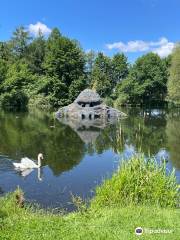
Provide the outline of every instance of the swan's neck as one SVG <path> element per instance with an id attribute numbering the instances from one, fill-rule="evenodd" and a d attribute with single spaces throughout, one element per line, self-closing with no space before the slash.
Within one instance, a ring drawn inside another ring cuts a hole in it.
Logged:
<path id="1" fill-rule="evenodd" d="M 41 167 L 41 157 L 38 156 L 38 167 Z"/>

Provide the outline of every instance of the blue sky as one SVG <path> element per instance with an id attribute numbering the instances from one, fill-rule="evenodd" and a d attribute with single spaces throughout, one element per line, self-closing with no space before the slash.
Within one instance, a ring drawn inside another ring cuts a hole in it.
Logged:
<path id="1" fill-rule="evenodd" d="M 114 53 L 119 51 L 123 52 L 133 61 L 136 57 L 149 51 L 157 52 L 162 57 L 171 52 L 175 42 L 179 41 L 180 31 L 180 0 L 126 0 L 92 0 L 88 1 L 82 0 L 16 0 L 13 1 L 7 0 L 1 0 L 0 28 L 0 40 L 4 40 L 9 39 L 15 27 L 22 25 L 31 30 L 31 34 L 35 34 L 38 26 L 43 28 L 45 35 L 54 27 L 58 27 L 63 34 L 79 41 L 84 50 L 92 49 L 96 51 L 101 51 L 110 56 Z"/>

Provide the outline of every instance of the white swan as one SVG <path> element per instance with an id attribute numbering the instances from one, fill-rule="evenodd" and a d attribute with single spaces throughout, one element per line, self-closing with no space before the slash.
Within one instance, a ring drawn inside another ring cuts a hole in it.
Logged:
<path id="1" fill-rule="evenodd" d="M 40 153 L 38 155 L 38 164 L 35 163 L 35 162 L 30 159 L 26 157 L 21 159 L 21 163 L 13 163 L 14 167 L 17 169 L 22 170 L 29 169 L 40 168 L 41 166 L 41 160 L 43 159 L 43 155 L 44 154 Z"/>

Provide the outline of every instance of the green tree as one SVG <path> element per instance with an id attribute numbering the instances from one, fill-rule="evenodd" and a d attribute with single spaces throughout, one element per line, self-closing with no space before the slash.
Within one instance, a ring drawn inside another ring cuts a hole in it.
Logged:
<path id="1" fill-rule="evenodd" d="M 92 73 L 92 77 L 93 81 L 92 84 L 92 88 L 98 92 L 101 97 L 105 97 L 109 95 L 111 92 L 111 84 L 110 80 L 106 74 L 105 72 L 101 71 L 100 67 L 96 66 L 95 66 Z"/>
<path id="2" fill-rule="evenodd" d="M 50 76 L 54 76 L 56 75 L 60 77 L 61 79 L 61 67 L 60 67 L 62 62 L 61 60 L 62 54 L 62 50 L 60 46 L 60 42 L 61 36 L 60 31 L 56 28 L 54 28 L 51 33 L 46 44 L 45 57 L 43 65 L 44 68 L 47 75 L 48 74 Z"/>
<path id="3" fill-rule="evenodd" d="M 180 44 L 177 44 L 172 54 L 172 57 L 170 71 L 170 75 L 168 81 L 168 99 L 173 102 L 179 104 L 180 102 Z"/>
<path id="4" fill-rule="evenodd" d="M 112 59 L 112 63 L 113 85 L 115 88 L 116 84 L 117 84 L 121 81 L 127 77 L 128 73 L 128 65 L 127 58 L 123 53 L 121 54 L 122 53 L 118 53 L 114 55 Z"/>
<path id="5" fill-rule="evenodd" d="M 39 33 L 37 37 L 32 41 L 28 47 L 27 62 L 31 71 L 36 74 L 43 74 L 43 69 L 42 65 L 44 60 L 45 52 L 45 50 L 46 42 L 43 35 L 39 30 Z"/>
<path id="6" fill-rule="evenodd" d="M 10 49 L 10 44 L 7 42 L 0 42 L 0 59 L 2 60 L 9 61 L 11 56 Z"/>
<path id="7" fill-rule="evenodd" d="M 111 94 L 113 85 L 112 82 L 112 70 L 111 59 L 103 54 L 104 53 L 98 53 L 97 57 L 96 57 L 94 65 L 92 71 L 92 81 L 91 85 L 93 89 L 94 89 L 99 93 L 101 97 L 106 97 L 106 96 Z"/>
<path id="8" fill-rule="evenodd" d="M 87 80 L 87 84 L 90 86 L 92 82 L 92 72 L 96 57 L 96 53 L 95 52 L 91 50 L 90 52 L 89 50 L 88 54 L 87 52 L 85 56 L 86 60 L 86 70 Z"/>
<path id="9" fill-rule="evenodd" d="M 101 71 L 110 77 L 112 72 L 112 69 L 111 60 L 107 55 L 106 57 L 103 53 L 99 52 L 95 60 L 94 66 L 96 67 L 97 65 Z"/>
<path id="10" fill-rule="evenodd" d="M 82 85 L 84 85 L 83 81 L 80 80 L 84 77 L 85 59 L 84 54 L 76 41 L 73 41 L 61 35 L 58 29 L 54 28 L 47 41 L 46 47 L 44 65 L 45 73 L 49 76 L 54 78 L 52 90 L 51 94 L 51 102 L 54 102 L 55 105 L 59 104 L 62 105 L 68 102 L 68 97 L 73 98 L 72 93 L 74 92 L 79 93 L 82 89 Z"/>
<path id="11" fill-rule="evenodd" d="M 2 85 L 3 92 L 9 92 L 12 90 L 23 90 L 28 91 L 29 87 L 29 85 L 34 83 L 35 76 L 31 73 L 29 69 L 27 64 L 21 61 L 14 63 L 9 66 L 6 76 L 6 78 Z"/>
<path id="12" fill-rule="evenodd" d="M 51 106 L 55 106 L 56 107 L 60 106 L 61 107 L 68 104 L 69 103 L 68 100 L 68 89 L 65 83 L 61 82 L 57 77 L 52 77 L 51 82 L 52 85 L 51 90 L 49 96 L 49 98 Z"/>
<path id="13" fill-rule="evenodd" d="M 87 82 L 85 76 L 86 75 L 84 75 L 80 76 L 77 80 L 76 78 L 71 84 L 69 88 L 69 93 L 68 98 L 70 102 L 74 101 L 74 100 L 79 94 L 79 93 L 87 87 Z"/>
<path id="14" fill-rule="evenodd" d="M 21 58 L 26 56 L 27 52 L 28 45 L 31 39 L 30 35 L 29 37 L 29 32 L 25 30 L 26 29 L 22 26 L 19 26 L 13 33 L 13 35 L 10 42 L 11 44 L 11 48 L 13 53 L 16 58 Z"/>
<path id="15" fill-rule="evenodd" d="M 126 96 L 126 101 L 132 103 L 136 103 L 143 104 L 151 102 L 160 102 L 164 101 L 167 91 L 167 85 L 168 73 L 166 64 L 163 61 L 157 54 L 153 53 L 149 53 L 137 59 L 135 63 L 131 69 L 127 78 L 118 84 L 116 91 L 117 93 L 117 97 L 120 97 L 120 95 Z"/>
<path id="16" fill-rule="evenodd" d="M 1 84 L 4 80 L 5 82 L 5 79 L 7 71 L 7 64 L 5 60 L 1 59 L 0 60 L 0 87 L 1 89 Z"/>
<path id="17" fill-rule="evenodd" d="M 6 75 L 5 79 L 2 83 L 1 87 L 1 91 L 0 104 L 3 106 L 9 106 L 24 107 L 27 105 L 30 86 L 32 86 L 35 80 L 36 76 L 31 73 L 29 69 L 27 64 L 22 61 L 18 61 L 15 63 L 13 63 L 9 65 Z"/>
<path id="18" fill-rule="evenodd" d="M 9 62 L 10 56 L 10 52 L 8 44 L 5 42 L 0 42 L 0 92 L 1 90 L 1 84 L 4 80 L 5 81 L 6 76 Z"/>
<path id="19" fill-rule="evenodd" d="M 84 55 L 82 51 L 76 42 L 64 37 L 60 34 L 59 30 L 55 28 L 50 35 L 47 42 L 46 52 L 45 56 L 44 67 L 47 74 L 51 76 L 56 76 L 63 82 L 68 86 L 70 86 L 71 82 L 75 79 L 76 79 L 84 73 L 84 69 L 85 63 Z"/>

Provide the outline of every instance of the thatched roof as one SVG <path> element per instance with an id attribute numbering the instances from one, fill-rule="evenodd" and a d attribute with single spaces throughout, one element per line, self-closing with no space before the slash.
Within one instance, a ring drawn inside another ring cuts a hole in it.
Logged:
<path id="1" fill-rule="evenodd" d="M 82 91 L 76 99 L 75 101 L 76 103 L 81 102 L 86 103 L 97 102 L 101 102 L 101 98 L 100 98 L 99 94 L 98 94 L 94 91 L 90 89 L 86 89 Z"/>

